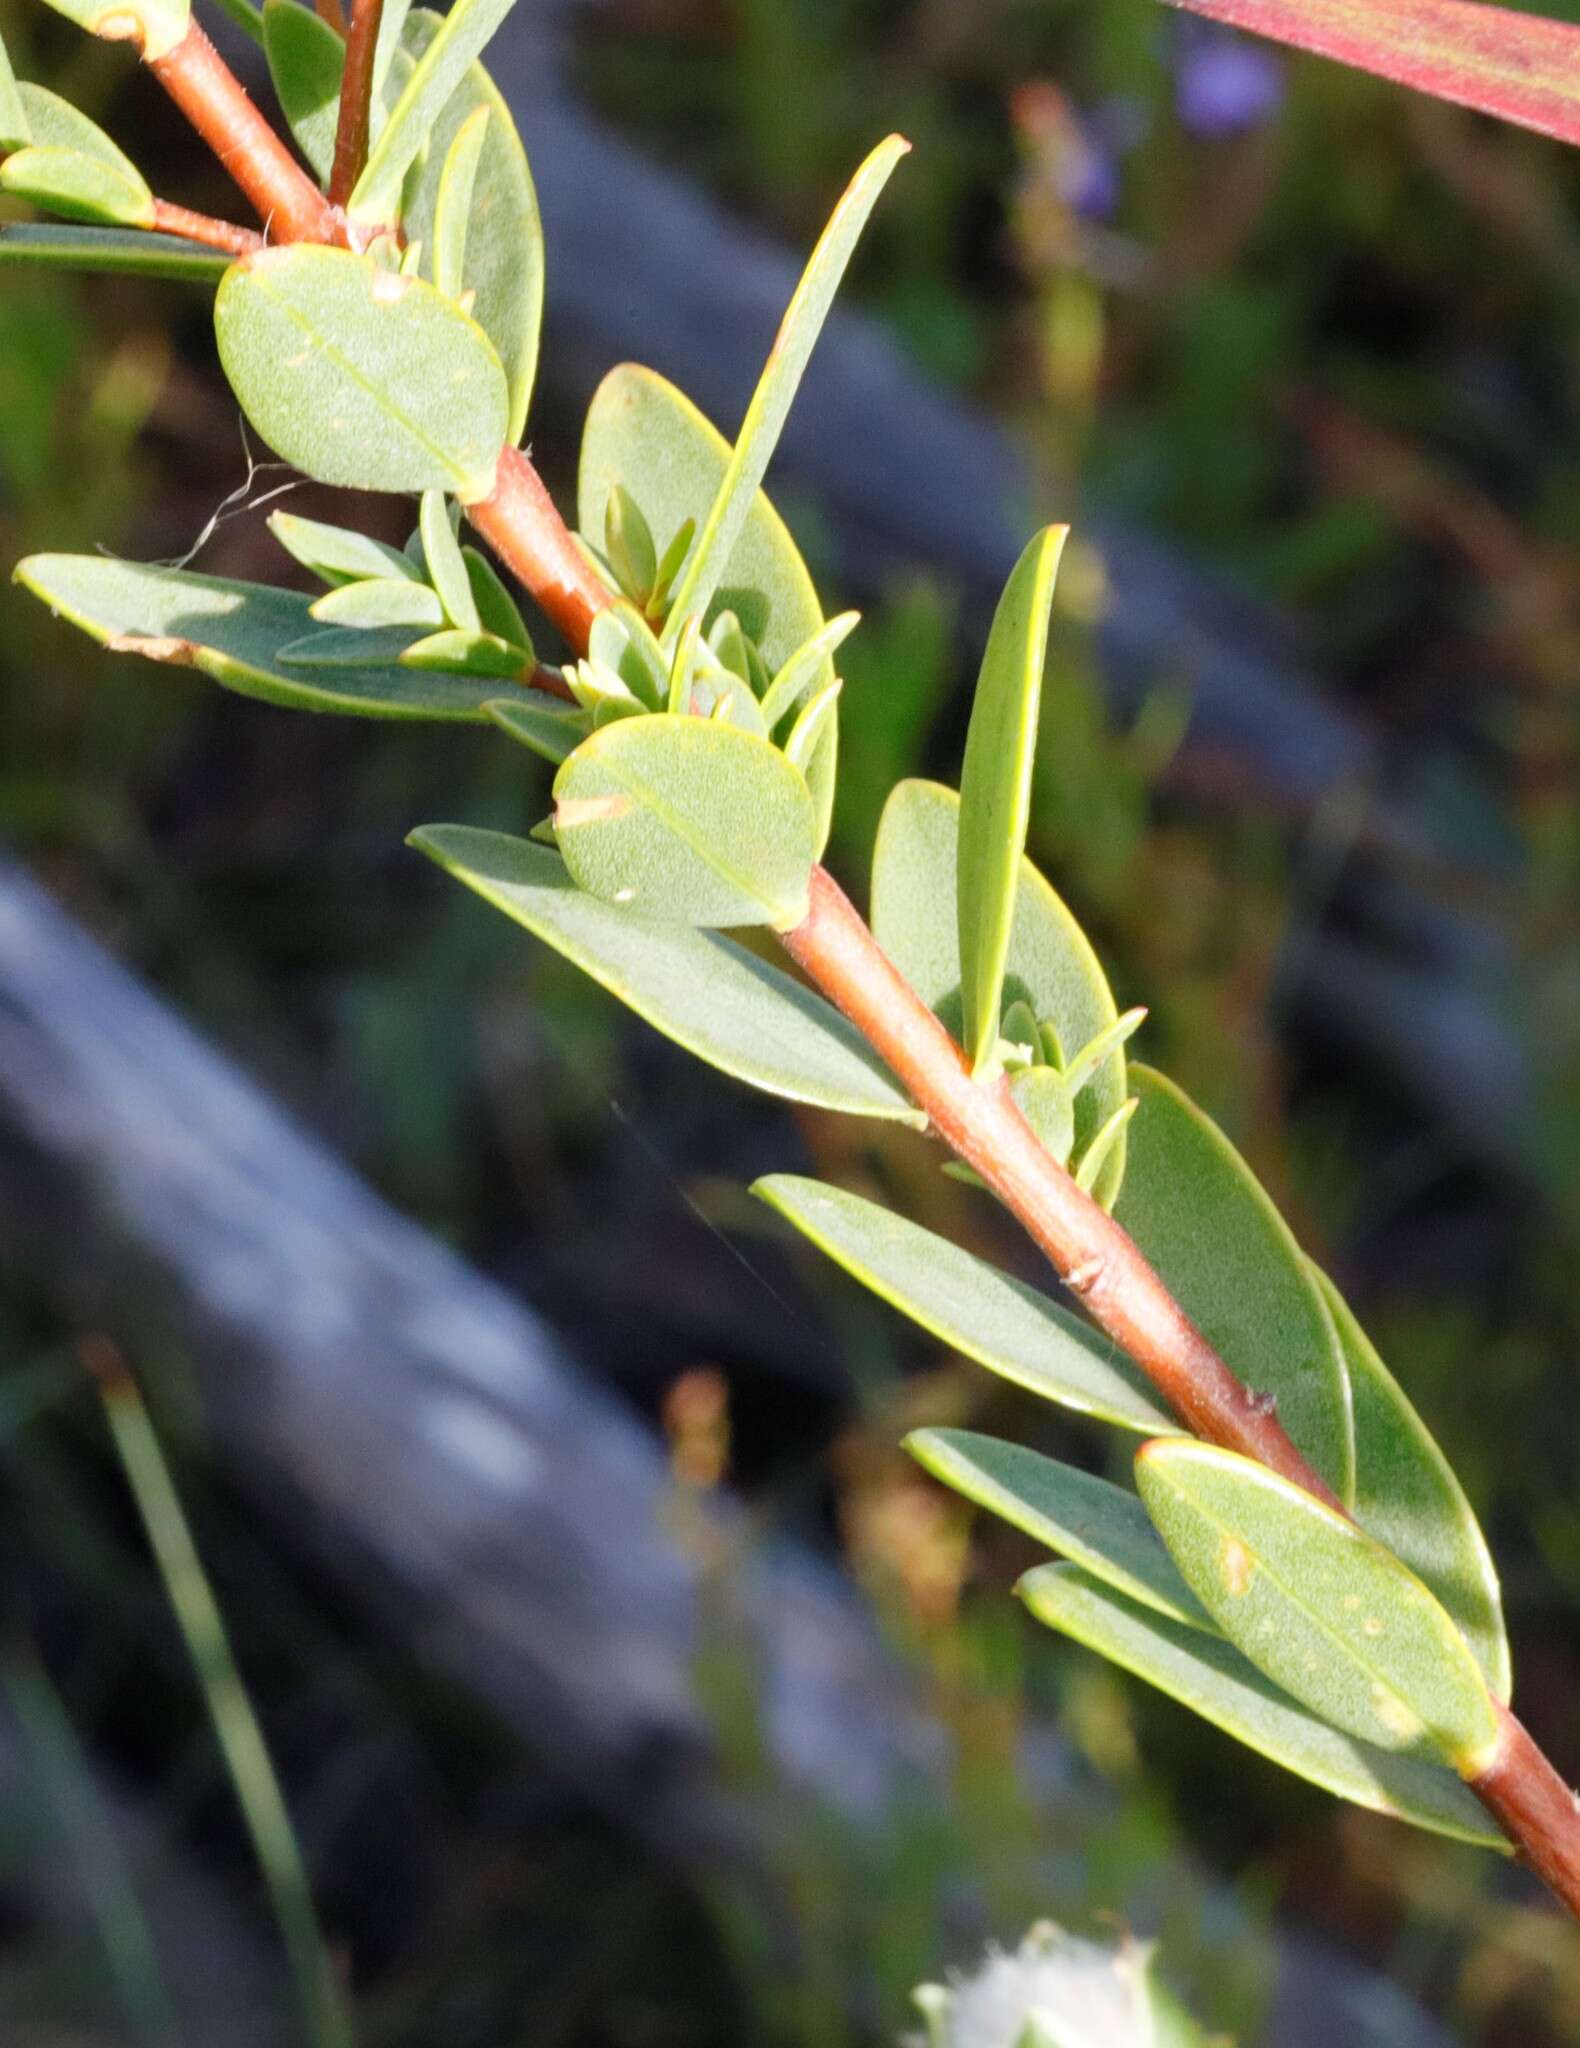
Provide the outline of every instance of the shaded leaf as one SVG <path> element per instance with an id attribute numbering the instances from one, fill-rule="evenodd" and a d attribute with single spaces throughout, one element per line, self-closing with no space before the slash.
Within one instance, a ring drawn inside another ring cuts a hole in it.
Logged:
<path id="1" fill-rule="evenodd" d="M 872 889 L 872 925 L 880 945 L 927 1004 L 957 1037 L 961 1029 L 961 969 L 955 905 L 960 799 L 933 782 L 906 781 L 896 785 L 883 811 L 875 850 Z M 1024 1001 L 1038 1020 L 1050 1022 L 1061 1045 L 1081 1047 L 1116 1021 L 1117 1010 L 1102 967 L 1074 916 L 1031 862 L 1022 859 L 1004 981 L 1004 998 Z M 1117 1045 L 1075 1102 L 1076 1142 L 1083 1147 L 1126 1098 L 1126 1060 Z M 1126 1170 L 1123 1142 L 1110 1154 L 1096 1193 L 1110 1207 Z"/>
<path id="2" fill-rule="evenodd" d="M 436 192 L 432 230 L 432 276 L 437 288 L 453 299 L 459 299 L 464 291 L 467 236 L 479 164 L 492 111 L 483 104 L 467 116 L 445 153 Z"/>
<path id="3" fill-rule="evenodd" d="M 1448 1614 L 1415 1576 L 1354 1523 L 1253 1460 L 1203 1442 L 1149 1442 L 1136 1455 L 1137 1488 L 1182 1574 L 1229 1639 L 1278 1685 L 1325 1720 L 1383 1749 L 1419 1750 L 1430 1743 L 1466 1776 L 1476 1775 L 1496 1746 L 1499 1732 L 1492 1702 L 1474 1659 Z"/>
<path id="4" fill-rule="evenodd" d="M 238 693 L 290 708 L 400 718 L 483 719 L 486 701 L 499 693 L 497 683 L 429 676 L 390 665 L 347 672 L 294 670 L 282 665 L 281 653 L 313 630 L 306 596 L 268 586 L 212 578 L 94 556 L 34 555 L 17 566 L 15 579 L 99 643 L 180 666 L 191 666 Z"/>
<path id="5" fill-rule="evenodd" d="M 571 961 L 665 1035 L 723 1072 L 771 1093 L 822 1108 L 922 1125 L 923 1121 L 847 1022 L 814 992 L 728 938 L 604 904 L 578 888 L 559 857 L 525 841 L 464 827 L 436 826 L 413 834 L 412 844 Z"/>
<path id="6" fill-rule="evenodd" d="M 1035 1066 L 1012 1075 L 1009 1081 L 1010 1092 L 1020 1111 L 1040 1142 L 1061 1165 L 1067 1165 L 1074 1145 L 1075 1129 L 1075 1103 L 1064 1074 L 1046 1066 Z"/>
<path id="7" fill-rule="evenodd" d="M 467 503 L 488 495 L 507 425 L 507 391 L 500 361 L 482 330 L 430 285 L 380 269 L 372 260 L 333 248 L 299 245 L 265 250 L 233 265 L 217 292 L 215 324 L 223 368 L 252 425 L 277 454 L 320 481 L 365 489 L 410 492 L 439 487 Z"/>
<path id="8" fill-rule="evenodd" d="M 976 1076 L 996 1067 L 1002 987 L 1009 951 L 1028 822 L 1040 700 L 1055 579 L 1068 528 L 1050 526 L 1033 538 L 1013 570 L 998 603 L 978 677 L 963 763 L 958 847 L 957 914 L 961 977 L 962 1044 Z"/>
<path id="9" fill-rule="evenodd" d="M 215 287 L 229 266 L 229 257 L 208 247 L 165 234 L 146 231 L 58 225 L 51 223 L 12 224 L 0 231 L 0 266 L 56 268 L 174 280 Z"/>
<path id="10" fill-rule="evenodd" d="M 34 146 L 65 149 L 81 153 L 133 180 L 141 180 L 136 165 L 98 124 L 62 96 L 27 80 L 17 86 Z"/>
<path id="11" fill-rule="evenodd" d="M 1354 1498 L 1354 1450 L 1349 1385 L 1336 1337 L 1293 1236 L 1251 1171 L 1220 1129 L 1171 1082 L 1143 1065 L 1131 1065 L 1128 1079 L 1141 1104 L 1128 1128 L 1126 1178 L 1114 1212 L 1189 1316 L 1238 1377 L 1255 1391 L 1276 1398 L 1280 1420 L 1299 1448 L 1346 1505 Z"/>
<path id="12" fill-rule="evenodd" d="M 492 700 L 487 707 L 488 713 L 501 730 L 555 764 L 563 763 L 587 735 L 589 728 L 587 715 L 540 692 L 531 692 L 521 697 Z"/>
<path id="13" fill-rule="evenodd" d="M 653 595 L 658 580 L 658 557 L 652 532 L 639 506 L 624 485 L 616 484 L 607 501 L 604 524 L 605 554 L 619 587 L 635 603 L 644 607 Z"/>
<path id="14" fill-rule="evenodd" d="M 1326 1274 L 1307 1264 L 1333 1318 L 1352 1385 L 1356 1450 L 1355 1514 L 1362 1526 L 1422 1580 L 1457 1623 L 1496 1696 L 1507 1704 L 1512 1686 L 1510 1657 L 1496 1570 L 1476 1517 L 1445 1457 Z"/>
<path id="15" fill-rule="evenodd" d="M 940 1480 L 1128 1597 L 1191 1628 L 1218 1634 L 1217 1627 L 1180 1575 L 1138 1496 L 1107 1481 L 1017 1445 L 967 1430 L 924 1429 L 910 1433 L 903 1446 Z"/>
<path id="16" fill-rule="evenodd" d="M 448 140 L 441 144 L 434 139 L 439 119 L 470 68 L 510 10 L 515 0 L 458 0 L 426 42 L 413 73 L 392 109 L 350 196 L 346 211 L 352 220 L 365 225 L 395 225 L 400 218 L 401 192 L 407 173 L 423 149 L 430 145 L 447 154 Z M 410 17 L 402 40 L 410 47 Z"/>
<path id="17" fill-rule="evenodd" d="M 0 163 L 0 188 L 66 219 L 104 226 L 136 227 L 150 225 L 154 216 L 153 195 L 139 173 L 125 171 L 79 151 L 56 146 L 32 146 L 15 152 Z"/>
<path id="18" fill-rule="evenodd" d="M 3 37 L 0 37 L 0 154 L 26 148 L 32 140 L 31 130 Z"/>
<path id="19" fill-rule="evenodd" d="M 275 94 L 295 142 L 322 185 L 328 182 L 333 162 L 345 52 L 344 42 L 316 12 L 294 0 L 263 0 L 263 46 Z"/>
<path id="20" fill-rule="evenodd" d="M 554 784 L 556 834 L 567 865 L 578 884 L 603 900 L 698 926 L 766 924 L 787 930 L 805 917 L 815 829 L 813 806 L 805 781 L 771 744 L 726 724 L 660 714 L 623 718 L 593 735 L 561 769 Z"/>
<path id="21" fill-rule="evenodd" d="M 1193 1710 L 1215 1726 L 1290 1771 L 1355 1804 L 1404 1819 L 1438 1834 L 1508 1853 L 1508 1845 L 1474 1797 L 1447 1767 L 1375 1748 L 1328 1726 L 1284 1694 L 1224 1639 L 1187 1628 L 1129 1600 L 1067 1563 L 1036 1567 L 1016 1588 L 1034 1618 L 1079 1642 Z"/>
<path id="22" fill-rule="evenodd" d="M 467 632 L 479 632 L 480 622 L 472 595 L 471 583 L 443 490 L 424 491 L 419 514 L 419 529 L 429 579 L 452 625 Z"/>
<path id="23" fill-rule="evenodd" d="M 279 649 L 279 661 L 286 669 L 375 669 L 396 663 L 421 632 L 419 627 L 325 627 Z"/>
<path id="24" fill-rule="evenodd" d="M 945 1343 L 1009 1381 L 1053 1402 L 1146 1434 L 1178 1427 L 1133 1366 L 1102 1336 L 1041 1293 L 906 1218 L 861 1197 L 819 1181 L 776 1174 L 758 1181 L 752 1189 L 850 1274 Z"/>
<path id="25" fill-rule="evenodd" d="M 117 41 L 136 41 L 145 61 L 152 63 L 168 54 L 185 36 L 191 21 L 188 0 L 46 0 L 53 10 L 89 33 Z"/>
<path id="26" fill-rule="evenodd" d="M 483 629 L 522 651 L 530 659 L 533 654 L 533 642 L 512 596 L 488 559 L 474 547 L 464 544 L 462 551 L 474 603 Z"/>

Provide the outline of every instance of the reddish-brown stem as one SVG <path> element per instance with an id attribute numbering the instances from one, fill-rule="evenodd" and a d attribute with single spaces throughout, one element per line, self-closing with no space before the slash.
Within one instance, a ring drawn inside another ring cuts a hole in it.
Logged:
<path id="1" fill-rule="evenodd" d="M 315 0 L 314 10 L 320 19 L 344 41 L 347 34 L 347 24 L 340 0 Z"/>
<path id="2" fill-rule="evenodd" d="M 367 160 L 375 58 L 384 0 L 352 0 L 352 5 L 339 104 L 336 140 L 328 193 L 332 205 L 344 208 Z"/>
<path id="3" fill-rule="evenodd" d="M 180 43 L 149 67 L 258 213 L 269 239 L 282 242 L 308 241 L 332 243 L 343 239 L 340 218 L 260 113 L 199 25 L 194 21 Z"/>
<path id="4" fill-rule="evenodd" d="M 579 654 L 585 652 L 592 621 L 614 598 L 566 528 L 534 466 L 519 449 L 507 445 L 500 458 L 493 492 L 485 499 L 466 508 L 467 516 Z"/>
<path id="5" fill-rule="evenodd" d="M 1516 1847 L 1522 1860 L 1541 1878 L 1576 1918 L 1580 1920 L 1580 1797 L 1566 1783 L 1520 1721 L 1507 1708 L 1499 1707 L 1500 1744 L 1493 1762 L 1467 1783 Z"/>
<path id="6" fill-rule="evenodd" d="M 156 230 L 204 244 L 239 257 L 265 247 L 264 237 L 258 232 L 193 211 L 179 205 L 156 198 L 153 202 L 154 212 L 151 226 Z"/>

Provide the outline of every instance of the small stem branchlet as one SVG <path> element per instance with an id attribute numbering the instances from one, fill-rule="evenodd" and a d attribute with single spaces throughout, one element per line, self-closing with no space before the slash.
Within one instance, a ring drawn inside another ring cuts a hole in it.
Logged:
<path id="1" fill-rule="evenodd" d="M 383 0 L 352 0 L 339 107 L 336 140 L 328 192 L 331 205 L 344 208 L 366 163 L 369 147 L 376 50 L 383 10 Z"/>

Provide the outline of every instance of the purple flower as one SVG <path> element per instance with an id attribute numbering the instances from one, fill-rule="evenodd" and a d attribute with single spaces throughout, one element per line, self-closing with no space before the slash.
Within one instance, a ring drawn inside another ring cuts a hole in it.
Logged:
<path id="1" fill-rule="evenodd" d="M 1192 24 L 1182 39 L 1174 62 L 1176 105 L 1182 125 L 1191 133 L 1206 140 L 1225 140 L 1269 120 L 1283 100 L 1284 76 L 1281 61 L 1266 49 L 1237 35 Z"/>

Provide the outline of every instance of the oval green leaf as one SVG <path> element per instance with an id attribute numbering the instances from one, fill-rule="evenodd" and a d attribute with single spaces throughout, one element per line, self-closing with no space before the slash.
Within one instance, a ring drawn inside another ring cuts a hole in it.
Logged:
<path id="1" fill-rule="evenodd" d="M 959 833 L 957 916 L 961 971 L 962 1043 L 975 1075 L 996 1069 L 1001 998 L 1029 817 L 1039 707 L 1055 579 L 1068 528 L 1047 527 L 1030 542 L 1010 576 L 996 609 L 977 683 L 963 763 Z"/>
<path id="2" fill-rule="evenodd" d="M 696 926 L 767 925 L 788 930 L 806 915 L 816 819 L 806 782 L 768 742 L 727 724 L 669 715 L 640 715 L 621 719 L 593 735 L 561 769 L 555 780 L 555 828 L 559 846 L 577 883 L 604 901 Z"/>
<path id="3" fill-rule="evenodd" d="M 332 28 L 312 9 L 295 0 L 263 0 L 263 46 L 277 100 L 295 142 L 322 185 L 328 183 L 333 163 L 346 46 Z"/>
<path id="4" fill-rule="evenodd" d="M 1225 1640 L 1182 1625 L 1139 1605 L 1066 1563 L 1036 1567 L 1016 1589 L 1034 1617 L 1174 1698 L 1213 1725 L 1289 1771 L 1342 1798 L 1460 1841 L 1508 1853 L 1509 1845 L 1468 1790 L 1447 1767 L 1374 1748 L 1327 1725 L 1284 1694 Z"/>
<path id="5" fill-rule="evenodd" d="M 335 587 L 313 602 L 311 615 L 319 624 L 370 629 L 396 626 L 435 629 L 445 624 L 445 612 L 435 591 L 409 577 L 369 578 Z"/>
<path id="6" fill-rule="evenodd" d="M 927 1004 L 957 1037 L 962 1028 L 961 969 L 958 927 L 950 909 L 956 901 L 961 799 L 933 782 L 906 781 L 896 785 L 883 811 L 875 850 L 872 889 L 872 925 L 880 945 Z M 1003 983 L 1005 1001 L 1024 1000 L 1039 1023 L 1051 1019 L 1064 1048 L 1082 1047 L 1115 1022 L 1118 1012 L 1103 969 L 1074 916 L 1032 863 L 1022 857 Z M 1125 1052 L 1116 1044 L 1075 1102 L 1077 1149 L 1083 1148 L 1123 1103 L 1127 1089 Z M 1104 1206 L 1111 1206 L 1126 1172 L 1123 1136 L 1106 1161 L 1095 1192 Z"/>
<path id="7" fill-rule="evenodd" d="M 1348 1377 L 1332 1326 L 1293 1236 L 1251 1171 L 1220 1129 L 1171 1082 L 1145 1066 L 1131 1065 L 1128 1080 L 1140 1103 L 1127 1131 L 1128 1149 L 1124 1185 L 1114 1211 L 1186 1312 L 1238 1377 L 1256 1392 L 1276 1399 L 1280 1419 L 1295 1443 L 1347 1506 L 1354 1496 L 1354 1442 Z"/>
<path id="8" fill-rule="evenodd" d="M 558 856 L 527 841 L 466 827 L 436 825 L 413 834 L 411 844 L 566 958 L 665 1035 L 716 1068 L 769 1093 L 816 1107 L 921 1126 L 925 1122 L 840 1014 L 807 987 L 724 936 L 651 919 L 602 903 L 579 889 Z"/>
<path id="9" fill-rule="evenodd" d="M 1145 1504 L 1181 1573 L 1223 1632 L 1265 1674 L 1322 1719 L 1380 1748 L 1411 1751 L 1434 1747 L 1467 1778 L 1476 1775 L 1497 1748 L 1500 1727 L 1485 1682 L 1455 1623 L 1419 1579 L 1354 1523 L 1256 1462 L 1213 1445 L 1177 1440 L 1149 1442 L 1136 1454 L 1137 1483 Z"/>
<path id="10" fill-rule="evenodd" d="M 369 259 L 342 250 L 301 245 L 264 251 L 232 265 L 216 295 L 215 322 L 222 366 L 251 424 L 274 451 L 317 481 L 395 493 L 440 488 L 468 503 L 488 495 L 506 436 L 508 397 L 500 360 L 481 328 L 429 284 L 381 269 Z"/>
<path id="11" fill-rule="evenodd" d="M 968 1430 L 924 1429 L 910 1433 L 903 1446 L 935 1477 L 1133 1600 L 1191 1628 L 1217 1633 L 1216 1625 L 1184 1581 L 1136 1495 L 1107 1481 L 1017 1445 Z"/>
<path id="12" fill-rule="evenodd" d="M 1506 1705 L 1511 1696 L 1512 1672 L 1497 1572 L 1476 1516 L 1446 1458 L 1328 1277 L 1308 1262 L 1308 1268 L 1333 1318 L 1352 1386 L 1356 1451 L 1355 1516 L 1362 1526 L 1423 1581 L 1458 1625 L 1495 1695 Z"/>
<path id="13" fill-rule="evenodd" d="M 292 558 L 332 587 L 367 579 L 404 579 L 420 586 L 422 573 L 403 552 L 359 531 L 276 511 L 266 521 L 273 536 Z"/>
<path id="14" fill-rule="evenodd" d="M 945 1239 L 864 1198 L 816 1180 L 776 1174 L 758 1181 L 752 1189 L 851 1275 L 944 1342 L 1010 1382 L 1077 1412 L 1148 1434 L 1179 1427 L 1131 1364 L 1100 1334 L 1037 1291 Z"/>
<path id="15" fill-rule="evenodd" d="M 126 172 L 83 153 L 58 146 L 32 146 L 16 152 L 0 162 L 0 188 L 65 219 L 101 226 L 137 227 L 150 225 L 155 215 L 151 191 L 139 173 Z"/>
<path id="16" fill-rule="evenodd" d="M 483 630 L 519 649 L 530 659 L 533 655 L 533 645 L 528 630 L 511 594 L 487 557 L 471 545 L 463 545 L 462 550 L 473 601 Z"/>

